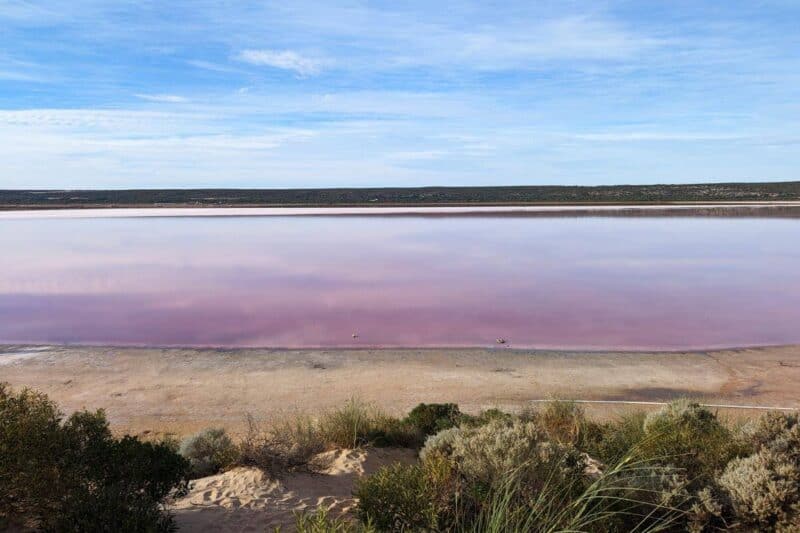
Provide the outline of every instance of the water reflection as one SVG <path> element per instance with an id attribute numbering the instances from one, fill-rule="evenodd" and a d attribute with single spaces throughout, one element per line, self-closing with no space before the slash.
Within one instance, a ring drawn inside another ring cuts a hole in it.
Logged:
<path id="1" fill-rule="evenodd" d="M 800 221 L 776 218 L 559 218 L 490 216 L 472 217 L 295 217 L 133 218 L 21 218 L 0 220 L 0 342 L 256 346 L 482 346 L 502 336 L 514 346 L 573 348 L 679 348 L 793 343 L 800 342 Z"/>

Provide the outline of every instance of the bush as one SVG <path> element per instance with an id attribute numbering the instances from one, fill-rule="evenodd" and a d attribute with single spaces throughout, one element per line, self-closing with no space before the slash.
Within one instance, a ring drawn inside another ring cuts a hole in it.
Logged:
<path id="1" fill-rule="evenodd" d="M 428 458 L 437 455 L 444 457 L 450 457 L 453 453 L 453 447 L 456 439 L 461 438 L 462 428 L 454 427 L 439 432 L 434 435 L 429 436 L 426 440 L 424 445 L 420 452 L 420 459 L 424 461 Z"/>
<path id="2" fill-rule="evenodd" d="M 584 460 L 574 448 L 547 442 L 545 433 L 530 422 L 495 419 L 484 426 L 452 428 L 429 437 L 420 455 L 421 463 L 410 466 L 395 465 L 361 481 L 358 491 L 360 519 L 371 521 L 379 530 L 476 531 L 643 531 L 671 527 L 684 514 L 661 500 L 662 492 L 676 492 L 671 501 L 683 495 L 671 482 L 669 469 L 651 466 L 623 464 L 610 469 L 594 482 L 590 481 L 583 471 Z"/>
<path id="3" fill-rule="evenodd" d="M 148 443 L 129 436 L 118 439 L 112 437 L 103 412 L 77 412 L 65 420 L 55 405 L 45 395 L 25 389 L 17 393 L 0 383 L 0 520 L 19 523 L 45 530 L 76 530 L 129 531 L 164 531 L 172 529 L 172 519 L 160 510 L 167 495 L 186 491 L 189 464 L 165 444 Z"/>
<path id="4" fill-rule="evenodd" d="M 795 427 L 798 423 L 798 415 L 780 412 L 775 412 L 769 411 L 754 421 L 747 424 L 742 428 L 741 437 L 752 445 L 756 451 L 774 442 L 788 431 Z"/>
<path id="5" fill-rule="evenodd" d="M 624 415 L 612 422 L 603 424 L 590 424 L 582 442 L 585 451 L 590 455 L 607 464 L 616 464 L 632 454 L 645 438 L 644 424 L 646 413 L 641 411 L 637 411 Z"/>
<path id="6" fill-rule="evenodd" d="M 718 484 L 725 492 L 736 518 L 745 524 L 763 530 L 796 531 L 800 526 L 800 426 L 787 424 L 781 432 L 774 435 L 771 441 L 763 441 L 758 451 L 747 457 L 732 460 L 718 479 Z M 779 416 L 769 415 L 761 419 L 764 427 L 775 427 L 775 422 L 779 420 Z"/>
<path id="7" fill-rule="evenodd" d="M 581 476 L 585 465 L 583 460 L 577 450 L 547 441 L 546 433 L 533 423 L 517 421 L 507 422 L 501 419 L 495 419 L 485 425 L 474 428 L 465 428 L 455 433 L 452 438 L 450 458 L 456 466 L 457 470 L 469 480 L 487 486 L 496 486 L 499 481 L 507 481 L 511 476 L 517 478 L 527 486 L 535 490 L 557 477 Z"/>
<path id="8" fill-rule="evenodd" d="M 372 525 L 380 531 L 436 531 L 441 530 L 454 523 L 455 501 L 459 495 L 458 480 L 450 465 L 442 457 L 433 457 L 419 464 L 405 465 L 398 463 L 381 468 L 374 474 L 361 480 L 357 485 L 354 495 L 359 499 L 357 514 L 363 523 Z"/>
<path id="9" fill-rule="evenodd" d="M 224 429 L 218 429 L 210 428 L 188 437 L 181 442 L 179 450 L 180 455 L 187 459 L 190 463 L 192 476 L 196 478 L 203 477 L 215 474 L 232 465 L 239 459 L 238 449 Z"/>
<path id="10" fill-rule="evenodd" d="M 372 430 L 365 437 L 370 445 L 378 447 L 395 447 L 420 448 L 424 442 L 424 435 L 415 427 L 403 420 L 388 416 L 384 416 L 375 420 Z"/>
<path id="11" fill-rule="evenodd" d="M 465 427 L 477 427 L 485 425 L 494 420 L 500 420 L 508 422 L 512 421 L 516 417 L 497 408 L 491 408 L 481 412 L 476 416 L 462 414 L 460 426 Z"/>
<path id="12" fill-rule="evenodd" d="M 436 404 L 429 404 L 421 403 L 413 408 L 405 418 L 404 422 L 415 428 L 422 436 L 429 436 L 458 425 L 462 417 L 462 413 L 457 405 L 452 403 Z"/>
<path id="13" fill-rule="evenodd" d="M 246 418 L 248 428 L 239 448 L 240 454 L 240 461 L 244 464 L 256 466 L 276 475 L 287 469 L 292 469 L 306 465 L 313 456 L 325 450 L 325 444 L 314 419 L 306 415 L 298 414 L 270 424 L 261 424 L 248 414 Z"/>
<path id="14" fill-rule="evenodd" d="M 679 400 L 671 403 L 658 410 L 647 415 L 643 424 L 644 436 L 635 451 L 636 457 L 655 460 L 665 465 L 670 465 L 683 469 L 694 488 L 699 488 L 709 483 L 717 472 L 723 469 L 731 459 L 747 452 L 735 438 L 733 433 L 721 423 L 715 414 L 696 403 L 684 400 Z"/>

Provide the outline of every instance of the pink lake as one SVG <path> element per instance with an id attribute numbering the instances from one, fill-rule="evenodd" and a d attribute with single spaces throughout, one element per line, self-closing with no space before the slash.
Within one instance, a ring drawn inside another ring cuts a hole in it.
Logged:
<path id="1" fill-rule="evenodd" d="M 277 347 L 360 347 L 491 346 L 501 337 L 512 347 L 574 349 L 680 349 L 800 343 L 800 218 L 653 216 L 550 216 L 545 212 L 478 212 L 468 216 L 437 209 L 435 217 L 417 212 L 402 216 L 355 213 L 343 216 L 318 211 L 318 216 L 176 216 L 69 216 L 16 213 L 0 220 L 0 343 L 55 343 L 170 346 Z"/>

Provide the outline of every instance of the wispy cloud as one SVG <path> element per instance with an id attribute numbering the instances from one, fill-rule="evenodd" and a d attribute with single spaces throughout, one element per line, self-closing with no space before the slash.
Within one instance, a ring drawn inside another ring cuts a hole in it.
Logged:
<path id="1" fill-rule="evenodd" d="M 571 138 L 579 140 L 588 141 L 617 143 L 640 142 L 690 142 L 713 141 L 724 141 L 745 140 L 753 137 L 749 135 L 733 133 L 682 132 L 610 132 L 579 134 L 572 135 Z"/>
<path id="2" fill-rule="evenodd" d="M 317 60 L 305 57 L 291 50 L 270 50 L 248 49 L 242 51 L 234 57 L 239 61 L 244 62 L 252 65 L 263 66 L 292 71 L 301 76 L 312 76 L 318 74 L 321 70 L 321 62 Z"/>
<path id="3" fill-rule="evenodd" d="M 171 94 L 148 94 L 138 93 L 134 95 L 140 99 L 152 102 L 169 103 L 182 103 L 189 102 L 187 98 L 182 96 Z"/>
<path id="4" fill-rule="evenodd" d="M 191 59 L 186 61 L 187 64 L 193 67 L 214 72 L 229 74 L 241 74 L 243 69 L 221 63 L 203 60 Z"/>

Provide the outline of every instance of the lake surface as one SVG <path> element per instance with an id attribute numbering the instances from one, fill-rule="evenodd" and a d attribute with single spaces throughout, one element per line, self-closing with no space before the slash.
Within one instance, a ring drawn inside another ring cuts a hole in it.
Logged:
<path id="1" fill-rule="evenodd" d="M 194 217 L 148 216 L 101 216 L 85 211 L 76 216 L 53 213 L 7 213 L 0 221 L 0 343 L 60 343 L 203 346 L 332 347 L 363 346 L 491 346 L 497 338 L 507 339 L 507 346 L 574 349 L 674 349 L 800 343 L 800 218 L 773 218 L 554 216 L 482 212 L 455 217 L 440 209 L 437 215 L 291 216 L 228 216 Z"/>

